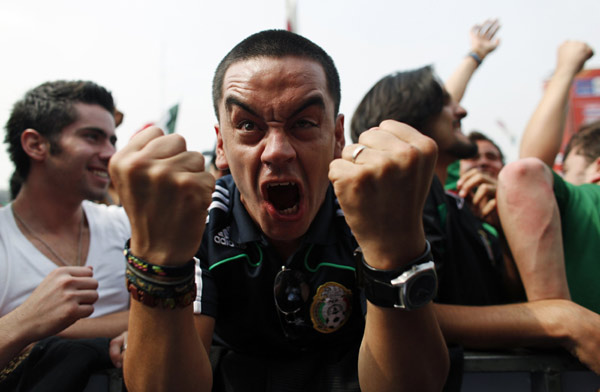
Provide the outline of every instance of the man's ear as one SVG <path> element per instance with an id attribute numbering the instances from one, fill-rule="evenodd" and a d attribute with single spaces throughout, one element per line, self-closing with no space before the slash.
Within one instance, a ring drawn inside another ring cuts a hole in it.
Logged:
<path id="1" fill-rule="evenodd" d="M 47 139 L 34 129 L 29 128 L 22 133 L 20 138 L 22 147 L 25 152 L 31 159 L 39 161 L 43 161 L 49 153 L 50 148 L 50 144 Z"/>
<path id="2" fill-rule="evenodd" d="M 218 169 L 223 170 L 228 169 L 229 167 L 225 153 L 223 147 L 223 140 L 219 124 L 215 124 L 214 128 L 215 128 L 217 138 L 216 149 L 216 155 L 215 164 Z"/>
<path id="3" fill-rule="evenodd" d="M 336 159 L 341 158 L 343 149 L 345 145 L 344 122 L 344 115 L 340 113 L 336 118 L 335 127 L 335 137 L 334 158 Z"/>
<path id="4" fill-rule="evenodd" d="M 592 172 L 590 178 L 590 183 L 600 184 L 600 157 L 597 157 L 592 163 L 590 169 Z"/>

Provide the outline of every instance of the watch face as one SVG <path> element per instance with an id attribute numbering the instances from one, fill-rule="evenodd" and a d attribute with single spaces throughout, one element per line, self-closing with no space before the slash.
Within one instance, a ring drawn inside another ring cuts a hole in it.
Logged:
<path id="1" fill-rule="evenodd" d="M 406 302 L 405 304 L 406 308 L 411 309 L 419 308 L 425 305 L 431 301 L 435 295 L 437 287 L 437 279 L 434 271 L 429 270 L 421 272 L 417 275 L 412 277 L 405 288 L 405 296 Z"/>

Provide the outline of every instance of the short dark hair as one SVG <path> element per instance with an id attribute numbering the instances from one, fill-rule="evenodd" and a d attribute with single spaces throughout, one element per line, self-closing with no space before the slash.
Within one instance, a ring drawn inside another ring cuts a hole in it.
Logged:
<path id="1" fill-rule="evenodd" d="M 265 30 L 248 37 L 235 46 L 220 62 L 214 74 L 212 89 L 214 110 L 219 121 L 219 103 L 222 98 L 224 76 L 229 67 L 235 63 L 259 57 L 267 57 L 280 58 L 291 56 L 305 58 L 315 61 L 321 65 L 326 77 L 328 91 L 334 102 L 334 115 L 338 115 L 341 98 L 341 91 L 339 75 L 332 58 L 320 47 L 311 41 L 297 34 L 284 30 Z"/>
<path id="2" fill-rule="evenodd" d="M 9 186 L 10 196 L 11 200 L 17 199 L 16 198 L 22 186 L 23 181 L 16 170 L 14 170 L 9 180 Z"/>
<path id="3" fill-rule="evenodd" d="M 474 143 L 478 141 L 486 141 L 493 145 L 497 150 L 499 154 L 502 164 L 504 164 L 504 156 L 502 151 L 500 148 L 494 141 L 484 134 L 478 131 L 472 131 L 467 135 L 468 139 Z"/>
<path id="4" fill-rule="evenodd" d="M 600 157 L 600 120 L 581 126 L 579 131 L 572 136 L 567 145 L 564 152 L 564 157 L 563 162 L 571 152 L 576 149 L 579 154 L 585 157 L 587 162 L 591 163 L 599 157 Z"/>
<path id="5" fill-rule="evenodd" d="M 360 134 L 370 128 L 378 126 L 382 121 L 390 119 L 405 123 L 426 134 L 428 122 L 441 112 L 449 97 L 433 70 L 433 66 L 427 66 L 414 70 L 394 73 L 384 77 L 375 84 L 364 97 L 354 113 L 351 123 L 351 135 L 353 142 L 357 142 Z"/>
<path id="6" fill-rule="evenodd" d="M 23 149 L 20 140 L 22 133 L 27 129 L 34 129 L 50 141 L 50 152 L 56 152 L 59 148 L 57 142 L 59 133 L 67 126 L 77 121 L 78 114 L 73 105 L 77 103 L 96 104 L 101 106 L 114 115 L 115 106 L 111 93 L 104 88 L 90 81 L 61 81 L 47 82 L 27 92 L 21 100 L 15 103 L 5 127 L 7 132 L 4 142 L 8 144 L 8 152 L 18 174 L 24 180 L 28 177 L 30 166 L 30 159 Z"/>

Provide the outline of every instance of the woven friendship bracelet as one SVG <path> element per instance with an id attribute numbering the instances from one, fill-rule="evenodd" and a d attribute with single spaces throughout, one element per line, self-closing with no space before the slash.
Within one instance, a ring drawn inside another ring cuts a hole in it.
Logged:
<path id="1" fill-rule="evenodd" d="M 178 307 L 184 308 L 192 304 L 196 295 L 196 287 L 195 282 L 192 290 L 177 297 L 163 298 L 156 297 L 128 282 L 127 290 L 131 293 L 131 297 L 135 300 L 140 302 L 145 305 L 151 307 L 155 307 L 159 305 L 163 308 L 174 309 Z"/>
<path id="2" fill-rule="evenodd" d="M 124 254 L 128 264 L 145 273 L 152 274 L 163 277 L 186 277 L 194 273 L 195 267 L 195 263 L 194 259 L 191 260 L 184 265 L 175 267 L 156 265 L 133 255 L 130 249 L 130 240 L 127 240 L 124 249 Z"/>
<path id="3" fill-rule="evenodd" d="M 196 285 L 192 275 L 186 283 L 173 286 L 150 282 L 138 275 L 144 275 L 134 270 L 131 266 L 127 265 L 126 274 L 126 283 L 127 289 L 133 299 L 140 302 L 145 305 L 151 307 L 159 306 L 163 308 L 174 309 L 178 307 L 186 307 L 192 304 L 196 296 Z"/>
<path id="4" fill-rule="evenodd" d="M 194 281 L 193 277 L 178 285 L 165 285 L 158 283 L 149 281 L 142 276 L 139 276 L 135 271 L 128 268 L 126 271 L 127 285 L 133 284 L 137 288 L 144 291 L 153 296 L 161 298 L 172 298 L 180 296 L 190 291 L 194 290 L 195 281 Z"/>
<path id="5" fill-rule="evenodd" d="M 195 270 L 195 259 L 193 259 L 181 267 L 175 267 L 155 265 L 133 255 L 130 249 L 130 241 L 128 240 L 125 245 L 124 252 L 126 263 L 126 283 L 127 289 L 133 299 L 140 302 L 146 306 L 153 307 L 159 306 L 163 308 L 174 309 L 178 307 L 186 307 L 192 304 L 196 297 Z"/>
<path id="6" fill-rule="evenodd" d="M 184 285 L 194 280 L 194 275 L 190 274 L 182 278 L 169 278 L 161 277 L 151 274 L 142 271 L 136 268 L 127 262 L 126 265 L 126 272 L 133 274 L 137 276 L 143 280 L 161 286 L 165 286 L 172 287 L 177 286 Z"/>

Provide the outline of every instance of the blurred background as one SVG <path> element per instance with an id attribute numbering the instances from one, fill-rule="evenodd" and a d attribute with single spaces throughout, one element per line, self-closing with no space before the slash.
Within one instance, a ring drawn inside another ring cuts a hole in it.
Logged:
<path id="1" fill-rule="evenodd" d="M 112 90 L 118 107 L 124 114 L 124 120 L 117 132 L 121 148 L 133 133 L 150 122 L 160 122 L 174 105 L 179 105 L 175 130 L 186 138 L 189 149 L 204 151 L 212 149 L 215 140 L 214 125 L 216 121 L 211 102 L 211 82 L 215 67 L 228 50 L 248 35 L 267 28 L 287 28 L 286 0 L 159 1 L 155 0 L 106 0 L 99 2 L 67 0 L 3 0 L 0 4 L 0 51 L 3 55 L 0 76 L 0 121 L 2 132 L 12 106 L 27 90 L 45 81 L 59 79 L 90 79 Z M 342 88 L 341 112 L 346 114 L 347 129 L 354 110 L 367 90 L 381 77 L 391 72 L 433 64 L 442 79 L 447 78 L 469 50 L 469 31 L 472 25 L 497 17 L 503 25 L 497 35 L 501 38 L 500 47 L 486 59 L 472 80 L 462 103 L 469 113 L 463 124 L 463 131 L 479 130 L 494 139 L 504 151 L 508 161 L 515 160 L 520 136 L 542 93 L 543 83 L 553 72 L 558 44 L 567 39 L 583 40 L 600 52 L 600 0 L 545 0 L 486 2 L 471 0 L 439 1 L 343 0 L 298 0 L 295 7 L 295 30 L 320 45 L 333 57 L 341 76 Z M 13 170 L 4 144 L 0 150 L 0 191 L 8 189 L 8 180 Z M 600 68 L 599 54 L 587 62 L 586 68 Z"/>

